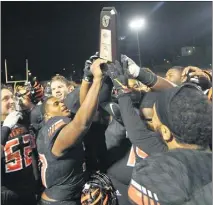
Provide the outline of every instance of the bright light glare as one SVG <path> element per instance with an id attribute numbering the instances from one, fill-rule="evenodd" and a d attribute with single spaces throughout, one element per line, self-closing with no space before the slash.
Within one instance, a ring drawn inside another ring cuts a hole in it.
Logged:
<path id="1" fill-rule="evenodd" d="M 131 20 L 129 27 L 130 25 L 130 28 L 137 30 L 142 29 L 140 28 L 144 27 L 145 23 L 145 20 L 143 19 L 136 19 L 132 21 Z"/>
<path id="2" fill-rule="evenodd" d="M 121 36 L 120 38 L 121 42 L 123 39 L 124 41 L 126 37 L 125 36 Z"/>

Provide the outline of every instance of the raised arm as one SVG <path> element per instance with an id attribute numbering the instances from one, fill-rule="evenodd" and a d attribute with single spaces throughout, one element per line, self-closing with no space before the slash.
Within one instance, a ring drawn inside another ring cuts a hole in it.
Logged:
<path id="1" fill-rule="evenodd" d="M 51 152 L 57 156 L 59 156 L 63 155 L 63 151 L 72 146 L 79 140 L 81 139 L 89 128 L 92 122 L 93 117 L 96 111 L 98 103 L 99 92 L 101 87 L 102 81 L 102 73 L 100 67 L 101 63 L 102 64 L 107 62 L 104 60 L 98 59 L 94 61 L 94 62 L 91 66 L 91 71 L 94 77 L 93 78 L 93 82 L 86 97 L 81 106 L 76 114 L 74 119 L 67 125 L 61 130 L 54 144 Z"/>
<path id="2" fill-rule="evenodd" d="M 80 90 L 80 104 L 82 104 L 88 92 L 92 82 L 93 76 L 90 70 L 90 67 L 93 61 L 98 58 L 98 54 L 96 51 L 96 54 L 90 57 L 89 60 L 86 60 L 84 69 L 84 73 Z M 99 99 L 99 103 L 107 102 L 110 100 L 112 88 L 112 83 L 110 79 L 105 77 L 102 82 L 102 86 L 100 92 Z"/>
<path id="3" fill-rule="evenodd" d="M 80 104 L 81 106 L 84 101 L 91 86 L 91 83 L 83 79 L 82 82 L 80 89 Z"/>
<path id="4" fill-rule="evenodd" d="M 134 108 L 131 100 L 130 95 L 131 90 L 127 87 L 127 77 L 123 72 L 121 67 L 118 62 L 117 64 L 112 65 L 114 64 L 109 65 L 109 70 L 108 74 L 111 78 L 113 82 L 115 88 L 117 92 L 117 96 L 120 108 L 122 119 L 130 140 L 132 144 L 138 147 L 144 151 L 148 154 L 159 152 L 166 150 L 167 150 L 166 146 L 165 146 L 157 135 L 157 134 L 151 131 L 146 127 L 144 123 L 136 112 Z"/>
<path id="5" fill-rule="evenodd" d="M 92 64 L 94 60 L 98 58 L 98 57 L 96 54 L 92 56 L 88 59 L 90 60 L 86 60 L 84 69 L 83 70 L 84 73 L 81 86 L 80 89 L 80 105 L 82 105 L 83 101 L 84 101 L 89 90 L 91 86 L 91 84 L 93 80 L 93 75 L 90 69 L 90 67 Z"/>
<path id="6" fill-rule="evenodd" d="M 133 60 L 124 55 L 122 55 L 122 61 L 126 66 L 126 68 L 129 74 L 134 78 L 135 78 L 144 84 L 151 88 L 151 90 L 155 91 L 159 91 L 165 89 L 174 87 L 175 85 L 167 80 L 159 76 L 158 76 L 149 69 L 147 68 L 141 68 L 138 66 L 136 64 Z"/>

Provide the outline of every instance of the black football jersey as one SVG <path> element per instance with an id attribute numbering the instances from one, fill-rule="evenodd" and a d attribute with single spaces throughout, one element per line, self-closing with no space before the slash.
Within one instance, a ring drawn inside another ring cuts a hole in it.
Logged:
<path id="1" fill-rule="evenodd" d="M 1 174 L 3 178 L 3 184 L 9 189 L 14 191 L 18 193 L 30 193 L 35 192 L 35 185 L 36 187 L 35 177 L 33 171 L 33 167 L 32 163 L 34 159 L 32 156 L 33 152 L 33 148 L 36 148 L 35 141 L 35 136 L 31 134 L 25 126 L 20 124 L 17 124 L 12 128 L 10 132 L 7 140 L 5 144 L 2 148 L 3 154 L 1 158 L 2 162 L 2 172 Z"/>
<path id="2" fill-rule="evenodd" d="M 38 132 L 41 128 L 43 124 L 42 125 L 43 121 L 43 117 L 41 112 L 42 104 L 38 104 L 40 105 L 37 105 L 31 110 L 30 115 L 30 122 L 32 126 L 36 132 L 37 134 Z"/>
<path id="3" fill-rule="evenodd" d="M 59 157 L 54 155 L 51 150 L 58 135 L 61 130 L 65 126 L 70 122 L 70 118 L 64 117 L 53 117 L 46 122 L 44 126 L 40 131 L 38 135 L 37 142 L 37 146 L 41 163 L 42 163 L 41 170 L 42 182 L 45 188 L 45 192 L 48 197 L 57 200 L 72 200 L 80 197 L 81 189 L 85 182 L 86 176 L 84 158 L 84 152 L 82 142 L 79 141 L 64 152 L 64 155 Z M 72 137 L 72 133 L 70 133 L 70 137 Z"/>
<path id="4" fill-rule="evenodd" d="M 132 204 L 145 205 L 153 204 L 160 205 L 208 205 L 212 204 L 212 173 L 211 169 L 212 165 L 212 153 L 206 151 L 182 149 L 174 149 L 167 152 L 156 154 L 150 156 L 136 164 L 133 170 L 132 178 L 128 192 L 129 198 Z"/>

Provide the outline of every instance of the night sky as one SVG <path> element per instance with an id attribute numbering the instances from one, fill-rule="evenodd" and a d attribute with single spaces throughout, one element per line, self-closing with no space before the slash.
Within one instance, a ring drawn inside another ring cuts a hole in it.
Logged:
<path id="1" fill-rule="evenodd" d="M 83 68 L 85 60 L 97 51 L 99 46 L 99 28 L 100 12 L 103 6 L 114 6 L 120 14 L 120 31 L 122 36 L 126 36 L 125 40 L 121 42 L 121 52 L 126 54 L 137 62 L 137 46 L 136 35 L 128 26 L 129 21 L 136 16 L 140 16 L 145 18 L 147 23 L 145 28 L 140 33 L 140 43 L 142 60 L 144 65 L 149 65 L 150 61 L 154 59 L 156 63 L 160 63 L 162 59 L 171 57 L 173 51 L 178 49 L 182 46 L 195 44 L 196 45 L 211 45 L 212 35 L 212 2 L 1 2 L 1 24 L 2 28 L 1 39 L 2 68 L 4 68 L 4 59 L 8 59 L 8 69 L 13 70 L 14 73 L 25 67 L 25 59 L 29 59 L 29 68 L 33 74 L 41 80 L 47 80 L 57 73 L 63 74 L 63 68 L 66 68 L 66 72 L 70 72 L 74 70 L 79 74 Z"/>

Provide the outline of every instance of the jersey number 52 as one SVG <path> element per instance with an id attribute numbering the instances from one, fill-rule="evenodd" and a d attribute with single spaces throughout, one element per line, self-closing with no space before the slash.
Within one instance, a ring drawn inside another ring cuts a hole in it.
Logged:
<path id="1" fill-rule="evenodd" d="M 19 138 L 16 138 L 8 141 L 5 146 L 4 148 L 5 156 L 5 172 L 8 173 L 18 171 L 22 169 L 23 169 L 24 166 L 27 167 L 32 164 L 32 160 L 31 153 L 32 155 L 31 140 L 31 135 L 27 134 L 27 135 L 22 136 L 23 145 L 19 146 L 20 145 Z M 18 150 L 17 148 L 18 146 Z"/>

